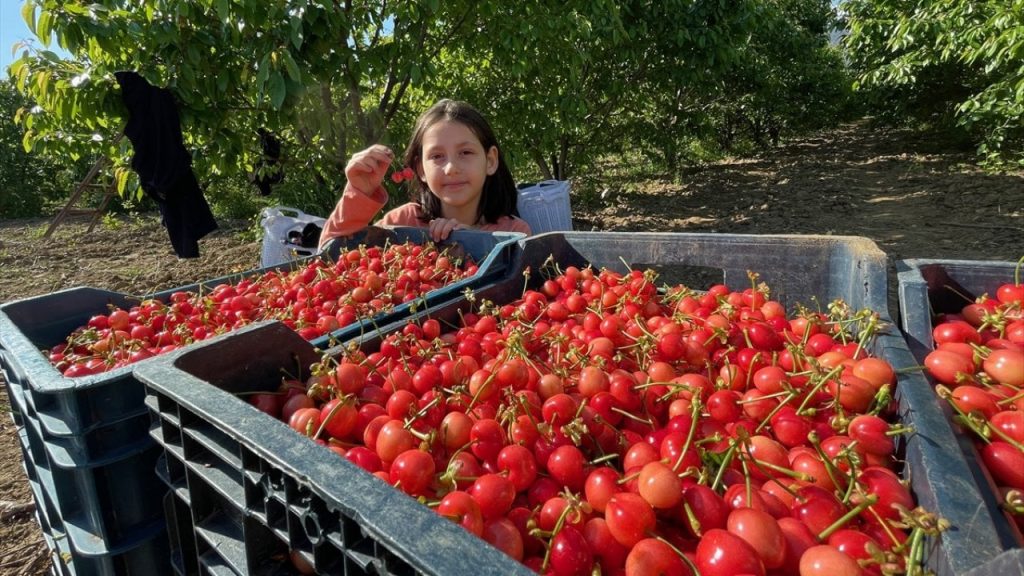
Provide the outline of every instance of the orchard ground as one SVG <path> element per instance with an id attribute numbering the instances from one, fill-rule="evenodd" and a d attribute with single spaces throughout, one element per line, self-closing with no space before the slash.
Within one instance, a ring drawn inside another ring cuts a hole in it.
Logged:
<path id="1" fill-rule="evenodd" d="M 579 230 L 855 235 L 870 238 L 889 256 L 891 295 L 895 286 L 894 261 L 909 258 L 1017 261 L 1024 253 L 1024 171 L 992 175 L 976 167 L 968 151 L 956 149 L 940 138 L 902 130 L 872 128 L 861 122 L 800 139 L 754 157 L 724 161 L 687 171 L 677 179 L 642 176 L 613 177 L 596 173 L 578 186 L 573 198 L 574 227 Z M 147 215 L 134 220 L 120 220 L 85 234 L 85 222 L 64 223 L 48 241 L 40 238 L 48 219 L 0 221 L 0 303 L 77 286 L 90 286 L 140 295 L 258 267 L 260 243 L 242 240 L 247 222 L 221 222 L 221 229 L 200 242 L 202 257 L 192 260 L 177 260 L 156 215 Z M 32 498 L 24 475 L 14 425 L 7 416 L 0 418 L 0 573 L 42 575 L 49 567 L 48 553 L 30 506 Z M 10 411 L 5 389 L 0 389 L 0 411 Z M 895 300 L 890 296 L 890 308 L 895 316 Z"/>

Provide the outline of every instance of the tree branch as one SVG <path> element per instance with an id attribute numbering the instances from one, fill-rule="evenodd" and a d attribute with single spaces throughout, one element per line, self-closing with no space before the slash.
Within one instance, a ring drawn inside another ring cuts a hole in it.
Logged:
<path id="1" fill-rule="evenodd" d="M 16 517 L 24 514 L 33 512 L 36 507 L 35 503 L 31 501 L 27 502 L 17 502 L 2 500 L 0 500 L 0 521 L 5 521 L 10 518 Z"/>

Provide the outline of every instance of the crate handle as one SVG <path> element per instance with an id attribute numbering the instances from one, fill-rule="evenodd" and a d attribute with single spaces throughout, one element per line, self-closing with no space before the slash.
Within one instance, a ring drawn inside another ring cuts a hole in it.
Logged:
<path id="1" fill-rule="evenodd" d="M 318 546 L 322 543 L 323 539 L 320 521 L 316 512 L 307 508 L 300 515 L 303 528 L 308 539 L 313 546 Z"/>

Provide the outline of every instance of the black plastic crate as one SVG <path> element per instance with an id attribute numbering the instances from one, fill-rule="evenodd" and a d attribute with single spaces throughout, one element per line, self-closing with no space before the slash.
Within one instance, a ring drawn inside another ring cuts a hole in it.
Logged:
<path id="1" fill-rule="evenodd" d="M 308 365 L 319 358 L 319 351 L 278 322 L 251 326 L 138 368 L 137 374 L 147 385 L 147 401 L 154 418 L 153 435 L 166 451 L 157 469 L 169 488 L 167 506 L 175 513 L 169 519 L 175 571 L 181 574 L 211 573 L 242 574 L 289 572 L 289 551 L 297 550 L 323 574 L 441 575 L 476 574 L 485 566 L 488 573 L 529 574 L 524 567 L 433 512 L 341 458 L 311 444 L 283 423 L 252 408 L 234 394 L 275 388 L 280 379 L 280 366 Z M 218 368 L 205 365 L 213 354 L 218 357 Z"/>
<path id="2" fill-rule="evenodd" d="M 925 356 L 934 348 L 933 333 L 933 316 L 944 313 L 956 313 L 982 295 L 993 297 L 1001 284 L 1013 281 L 1017 264 L 1010 262 L 912 259 L 897 262 L 898 289 L 901 327 L 914 354 L 918 365 L 923 365 Z M 971 473 L 980 487 L 980 495 L 991 517 L 993 537 L 983 540 L 990 544 L 976 555 L 969 566 L 971 576 L 1014 574 L 1024 574 L 1024 551 L 1021 547 L 1020 535 L 1010 518 L 998 508 L 998 499 L 992 479 L 980 464 L 980 457 L 970 436 L 954 428 L 957 442 Z M 939 401 L 946 418 L 952 418 L 952 411 L 946 402 Z M 931 377 L 924 374 L 930 389 L 934 382 Z"/>
<path id="3" fill-rule="evenodd" d="M 60 573 L 85 574 L 167 574 L 166 561 L 167 556 L 166 527 L 161 510 L 150 505 L 150 493 L 163 491 L 162 483 L 150 473 L 142 473 L 160 454 L 159 446 L 121 461 L 108 463 L 95 469 L 83 468 L 64 469 L 56 466 L 48 456 L 48 447 L 42 437 L 39 424 L 24 403 L 24 396 L 16 384 L 8 384 L 12 408 L 22 412 L 24 425 L 18 430 L 25 470 L 36 505 L 37 519 L 49 547 L 60 560 Z"/>
<path id="4" fill-rule="evenodd" d="M 984 294 L 994 298 L 999 285 L 1013 281 L 1017 264 L 1011 262 L 948 260 L 909 259 L 896 262 L 900 310 L 900 323 L 915 354 L 926 353 L 933 349 L 933 316 L 942 313 L 959 313 L 962 308 Z"/>
<path id="5" fill-rule="evenodd" d="M 42 490 L 49 496 L 75 545 L 75 552 L 90 557 L 121 557 L 164 524 L 161 486 L 152 469 L 161 449 L 148 434 L 150 418 L 144 404 L 144 389 L 129 366 L 81 378 L 64 378 L 39 350 L 60 343 L 74 329 L 86 323 L 92 315 L 108 312 L 111 305 L 127 309 L 141 299 L 120 293 L 83 287 L 0 305 L 0 366 L 12 396 L 18 396 L 17 407 L 12 399 L 12 417 L 16 424 L 28 427 L 32 441 L 29 466 L 38 468 Z M 436 299 L 451 298 L 456 291 L 483 283 L 506 272 L 521 234 L 456 231 L 448 240 L 479 263 L 476 275 L 430 293 L 415 304 L 409 302 L 373 319 L 348 326 L 332 334 L 338 341 L 353 337 L 379 323 L 391 322 Z M 428 239 L 426 230 L 415 228 L 370 228 L 345 240 L 344 246 L 413 242 L 422 243 Z M 265 272 L 267 268 L 218 278 L 148 296 L 166 301 L 172 292 L 204 290 Z M 123 573 L 121 565 L 114 563 L 107 573 Z M 285 269 L 302 263 L 288 263 L 272 268 Z M 318 343 L 326 346 L 331 339 L 323 336 Z M 165 551 L 161 563 L 168 564 Z"/>
<path id="6" fill-rule="evenodd" d="M 211 560 L 206 531 L 195 524 L 199 512 L 231 505 L 275 534 L 278 542 L 309 552 L 318 569 L 325 573 L 336 568 L 338 546 L 325 530 L 307 531 L 294 513 L 294 497 L 326 506 L 334 514 L 357 501 L 366 486 L 361 483 L 368 475 L 317 453 L 306 439 L 232 395 L 275 389 L 281 367 L 315 361 L 315 350 L 279 325 L 270 324 L 229 335 L 138 369 L 138 376 L 147 383 L 147 404 L 154 414 L 154 434 L 168 455 L 161 472 L 182 507 L 192 511 L 191 524 L 172 527 L 182 544 L 194 538 L 198 549 L 184 551 L 187 574 Z M 531 271 L 524 284 L 535 286 L 542 280 L 539 271 L 551 257 L 561 266 L 590 264 L 622 271 L 628 267 L 657 269 L 667 283 L 682 282 L 699 289 L 721 281 L 735 288 L 749 285 L 748 270 L 757 271 L 784 305 L 826 303 L 840 297 L 855 308 L 872 307 L 886 319 L 886 259 L 873 242 L 863 238 L 828 236 L 779 236 L 583 232 L 546 234 L 521 240 L 515 266 L 504 280 L 475 291 L 475 297 L 501 303 L 520 296 L 524 283 L 523 272 Z M 918 431 L 906 440 L 907 472 L 918 503 L 949 518 L 955 524 L 929 552 L 928 565 L 941 574 L 963 574 L 997 542 L 991 527 L 991 509 L 984 503 L 963 459 L 945 450 L 954 440 L 953 431 L 919 373 L 900 373 L 897 395 L 901 420 Z M 371 534 L 396 547 L 390 549 L 418 571 L 444 574 L 475 573 L 475 568 L 454 567 L 448 554 L 437 557 L 409 544 L 407 527 L 384 528 L 392 514 L 358 505 L 365 515 L 356 522 L 372 529 Z M 895 329 L 878 337 L 872 351 L 900 369 L 916 365 L 904 340 Z M 260 546 L 256 548 L 239 529 L 232 549 L 244 552 L 228 563 L 244 574 L 266 556 L 264 533 L 253 528 Z M 419 314 L 449 320 L 472 306 L 463 296 Z M 371 346 L 386 332 L 401 328 L 403 321 L 359 339 L 362 346 Z M 461 554 L 469 557 L 488 547 L 473 538 Z M 416 513 L 416 506 L 402 506 L 401 518 Z M 351 552 L 342 545 L 346 559 Z"/>
<path id="7" fill-rule="evenodd" d="M 144 390 L 133 378 L 131 365 L 99 374 L 71 379 L 63 377 L 39 351 L 61 343 L 72 330 L 85 324 L 91 316 L 108 312 L 110 306 L 128 308 L 144 299 L 153 298 L 166 301 L 173 292 L 205 290 L 277 269 L 284 270 L 301 265 L 309 259 L 225 276 L 140 297 L 89 287 L 75 288 L 0 305 L 0 348 L 10 352 L 0 359 L 0 367 L 23 383 L 48 437 L 70 437 L 70 456 L 77 462 L 90 462 L 111 450 L 121 449 L 125 437 L 134 437 L 146 415 L 142 402 Z M 314 345 L 325 348 L 332 340 L 343 341 L 411 314 L 416 309 L 449 299 L 466 288 L 482 285 L 505 274 L 511 263 L 520 233 L 459 230 L 452 233 L 446 244 L 455 245 L 478 262 L 478 270 L 475 275 L 431 292 L 414 302 L 402 304 L 387 312 L 352 324 L 313 341 Z M 429 240 L 428 232 L 421 228 L 406 227 L 384 228 L 370 227 L 338 244 L 352 247 L 362 244 L 373 246 L 406 242 L 423 243 Z M 100 429 L 119 426 L 131 428 L 125 431 Z M 105 434 L 109 441 L 91 436 Z M 131 421 L 141 415 L 143 420 Z"/>

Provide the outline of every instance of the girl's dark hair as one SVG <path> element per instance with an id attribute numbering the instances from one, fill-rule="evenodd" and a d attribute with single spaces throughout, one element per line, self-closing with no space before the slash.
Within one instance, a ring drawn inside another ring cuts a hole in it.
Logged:
<path id="1" fill-rule="evenodd" d="M 477 217 L 488 223 L 495 223 L 501 216 L 519 216 L 517 205 L 518 192 L 512 175 L 503 157 L 502 151 L 490 126 L 481 114 L 469 103 L 443 98 L 422 114 L 417 121 L 414 131 L 404 155 L 404 165 L 416 168 L 422 157 L 424 132 L 439 121 L 451 121 L 461 123 L 471 130 L 481 143 L 485 153 L 493 146 L 498 150 L 497 168 L 494 173 L 487 176 L 484 183 Z M 429 189 L 425 182 L 418 178 L 409 181 L 415 198 L 420 206 L 426 221 L 442 216 L 441 202 Z"/>

